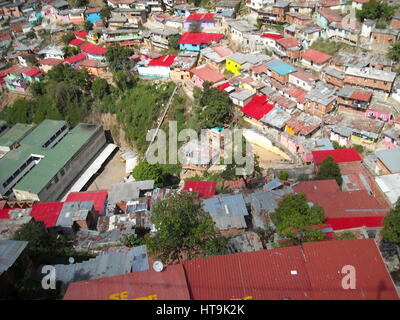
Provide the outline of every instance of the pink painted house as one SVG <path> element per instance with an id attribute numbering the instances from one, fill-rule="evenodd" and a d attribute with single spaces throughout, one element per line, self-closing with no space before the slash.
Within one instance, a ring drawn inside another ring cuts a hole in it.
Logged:
<path id="1" fill-rule="evenodd" d="M 387 122 L 390 124 L 394 123 L 393 122 L 393 116 L 392 112 L 391 107 L 386 105 L 380 104 L 371 104 L 365 113 L 365 116 L 371 119 L 374 119 L 382 121 Z"/>
<path id="2" fill-rule="evenodd" d="M 217 82 L 221 81 L 225 79 L 225 76 L 217 71 L 206 64 L 204 64 L 197 67 L 190 70 L 190 71 L 193 75 L 192 80 L 195 86 L 196 86 L 203 89 L 203 83 L 207 81 L 213 84 Z"/>
<path id="3" fill-rule="evenodd" d="M 296 154 L 300 156 L 305 163 L 311 163 L 313 159 L 312 154 L 312 148 L 307 142 L 306 137 L 294 136 L 286 132 L 282 132 L 279 137 L 280 141 L 281 144 L 289 150 L 292 154 Z"/>

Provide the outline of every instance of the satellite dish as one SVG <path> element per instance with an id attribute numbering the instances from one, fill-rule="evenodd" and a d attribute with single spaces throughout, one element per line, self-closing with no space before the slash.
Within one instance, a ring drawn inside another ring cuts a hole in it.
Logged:
<path id="1" fill-rule="evenodd" d="M 153 268 L 156 272 L 160 272 L 164 270 L 163 269 L 164 267 L 162 262 L 160 261 L 155 261 L 153 264 Z"/>

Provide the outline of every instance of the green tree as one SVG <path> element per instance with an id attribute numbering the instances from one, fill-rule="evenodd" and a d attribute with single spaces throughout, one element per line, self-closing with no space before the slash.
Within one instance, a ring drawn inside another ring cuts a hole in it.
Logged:
<path id="1" fill-rule="evenodd" d="M 127 72 L 121 70 L 117 70 L 113 75 L 113 80 L 116 85 L 120 90 L 125 91 L 132 88 L 136 85 L 137 81 L 137 78 L 132 75 L 128 72 Z"/>
<path id="2" fill-rule="evenodd" d="M 168 39 L 168 46 L 169 50 L 171 53 L 175 53 L 178 52 L 180 47 L 179 44 L 180 37 L 178 36 L 170 36 Z"/>
<path id="3" fill-rule="evenodd" d="M 89 2 L 89 0 L 69 0 L 69 5 L 70 3 L 71 7 L 76 8 L 87 6 Z"/>
<path id="4" fill-rule="evenodd" d="M 100 15 L 103 23 L 107 22 L 107 21 L 111 14 L 111 11 L 108 5 L 105 5 L 101 10 Z"/>
<path id="5" fill-rule="evenodd" d="M 138 181 L 147 180 L 154 180 L 155 186 L 158 187 L 162 187 L 169 184 L 173 179 L 173 173 L 177 173 L 172 171 L 171 170 L 171 166 L 167 165 L 155 164 L 150 164 L 145 160 L 139 164 L 133 169 L 132 174 L 133 178 Z"/>
<path id="6" fill-rule="evenodd" d="M 193 258 L 226 253 L 226 247 L 227 241 L 217 236 L 217 230 L 210 215 L 203 210 L 200 203 L 194 201 L 195 197 L 192 195 L 185 192 L 177 195 L 170 195 L 166 200 L 157 201 L 153 209 L 152 220 L 157 230 L 155 234 L 149 234 L 145 237 L 148 248 L 151 253 L 159 255 L 163 262 L 172 263 L 182 259 L 193 259 Z"/>
<path id="7" fill-rule="evenodd" d="M 324 216 L 324 212 L 323 208 L 317 205 L 310 206 L 308 203 L 304 194 L 289 194 L 282 199 L 274 213 L 271 216 L 273 222 L 274 222 L 277 231 L 280 236 L 289 239 L 290 243 L 294 245 L 304 242 L 311 241 L 316 241 L 324 239 L 325 237 L 324 233 L 319 228 L 313 228 L 313 226 L 323 223 L 325 219 Z"/>
<path id="8" fill-rule="evenodd" d="M 74 32 L 69 31 L 68 32 L 64 34 L 61 38 L 62 43 L 66 46 L 69 42 L 75 38 L 74 34 L 72 33 Z"/>
<path id="9" fill-rule="evenodd" d="M 203 128 L 212 128 L 218 126 L 223 126 L 231 121 L 233 117 L 232 104 L 228 93 L 211 87 L 209 83 L 205 82 L 203 85 L 203 92 L 199 103 L 203 106 L 200 116 L 201 124 Z"/>
<path id="10" fill-rule="evenodd" d="M 340 170 L 339 166 L 335 163 L 333 158 L 330 156 L 323 160 L 320 166 L 318 174 L 316 175 L 316 179 L 319 180 L 335 179 L 337 182 L 339 186 L 341 186 L 343 181 Z"/>
<path id="11" fill-rule="evenodd" d="M 396 202 L 394 208 L 390 211 L 388 215 L 386 215 L 383 221 L 383 228 L 381 232 L 382 237 L 386 240 L 393 243 L 400 244 L 400 196 L 399 198 Z"/>
<path id="12" fill-rule="evenodd" d="M 30 39 L 32 39 L 36 38 L 36 34 L 34 30 L 30 30 L 30 31 L 26 33 L 26 37 Z"/>
<path id="13" fill-rule="evenodd" d="M 65 46 L 63 49 L 63 50 L 65 57 L 71 57 L 76 55 L 80 53 L 80 49 L 74 46 Z"/>
<path id="14" fill-rule="evenodd" d="M 122 242 L 124 246 L 131 247 L 139 246 L 145 244 L 144 236 L 151 231 L 147 228 L 144 228 L 139 226 L 135 226 L 137 227 L 134 227 L 135 233 L 131 234 L 127 234 L 123 235 L 123 239 Z"/>
<path id="15" fill-rule="evenodd" d="M 287 171 L 281 171 L 279 174 L 279 179 L 282 180 L 287 180 L 289 176 L 289 172 Z"/>
<path id="16" fill-rule="evenodd" d="M 238 175 L 236 171 L 240 168 L 244 168 L 246 164 L 238 164 L 235 159 L 239 158 L 235 154 L 239 152 L 238 150 L 234 150 L 234 155 L 231 164 L 227 164 L 225 169 L 220 175 L 223 180 L 231 180 L 242 179 L 247 187 L 250 179 L 258 178 L 262 177 L 262 169 L 259 162 L 259 156 L 254 154 L 253 162 L 253 166 L 254 166 L 252 171 L 245 175 Z M 246 155 L 246 142 L 244 137 L 242 137 L 242 149 L 241 147 L 242 156 L 245 157 Z M 246 159 L 247 162 L 250 159 Z"/>
<path id="17" fill-rule="evenodd" d="M 341 146 L 337 141 L 333 141 L 332 144 L 335 150 L 336 149 L 342 149 L 346 147 Z"/>
<path id="18" fill-rule="evenodd" d="M 133 66 L 132 61 L 131 63 L 130 56 L 131 56 L 133 52 L 131 48 L 121 46 L 117 44 L 114 44 L 109 46 L 108 45 L 107 50 L 105 56 L 108 64 L 110 68 L 114 71 L 120 70 L 127 71 Z"/>
<path id="19" fill-rule="evenodd" d="M 32 116 L 33 112 L 32 105 L 29 101 L 22 99 L 17 99 L 12 106 L 9 106 L 4 109 L 1 114 L 1 118 L 7 122 L 11 124 L 20 123 L 31 123 L 32 121 Z"/>
<path id="20" fill-rule="evenodd" d="M 391 45 L 391 47 L 389 49 L 387 54 L 389 58 L 390 58 L 397 62 L 400 61 L 400 41 L 398 41 Z"/>
<path id="21" fill-rule="evenodd" d="M 97 78 L 93 81 L 91 89 L 94 98 L 100 100 L 104 98 L 104 96 L 108 95 L 110 92 L 110 87 L 108 83 L 105 79 L 101 78 Z"/>
<path id="22" fill-rule="evenodd" d="M 344 231 L 346 232 L 343 232 L 339 234 L 335 234 L 334 236 L 335 240 L 350 240 L 355 239 L 357 238 L 354 233 L 353 233 L 349 231 Z"/>
<path id="23" fill-rule="evenodd" d="M 357 152 L 361 155 L 363 154 L 365 150 L 363 146 L 361 145 L 353 145 L 353 148 L 357 150 Z"/>
<path id="24" fill-rule="evenodd" d="M 87 32 L 93 30 L 93 23 L 88 20 L 85 20 L 84 25 L 85 32 L 86 30 Z"/>
<path id="25" fill-rule="evenodd" d="M 381 18 L 386 21 L 390 21 L 391 20 L 393 16 L 395 11 L 393 7 L 386 3 L 382 3 L 375 0 L 371 0 L 363 4 L 361 10 L 356 10 L 356 14 L 357 18 L 361 21 L 363 21 L 366 19 L 376 20 Z"/>

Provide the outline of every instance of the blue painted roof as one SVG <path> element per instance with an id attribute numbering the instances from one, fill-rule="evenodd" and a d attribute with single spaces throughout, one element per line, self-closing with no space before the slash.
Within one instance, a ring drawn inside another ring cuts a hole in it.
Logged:
<path id="1" fill-rule="evenodd" d="M 264 190 L 266 191 L 270 191 L 281 186 L 282 185 L 281 181 L 277 178 L 274 179 L 268 183 L 264 185 Z"/>
<path id="2" fill-rule="evenodd" d="M 273 71 L 279 74 L 280 75 L 284 75 L 297 71 L 297 69 L 291 65 L 288 64 L 280 60 L 276 59 L 269 62 L 265 63 L 266 66 Z"/>
<path id="3" fill-rule="evenodd" d="M 215 196 L 215 197 L 203 200 L 204 210 L 209 213 L 213 216 L 222 216 L 241 215 L 245 216 L 248 215 L 248 211 L 247 211 L 244 199 L 242 194 L 235 195 L 229 195 Z"/>

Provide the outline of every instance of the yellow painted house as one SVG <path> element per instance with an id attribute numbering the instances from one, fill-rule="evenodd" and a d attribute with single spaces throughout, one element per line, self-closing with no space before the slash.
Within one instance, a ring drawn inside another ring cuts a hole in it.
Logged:
<path id="1" fill-rule="evenodd" d="M 241 74 L 240 69 L 243 64 L 247 62 L 246 55 L 241 53 L 234 53 L 226 58 L 226 70 L 230 71 L 231 72 L 236 76 Z"/>

